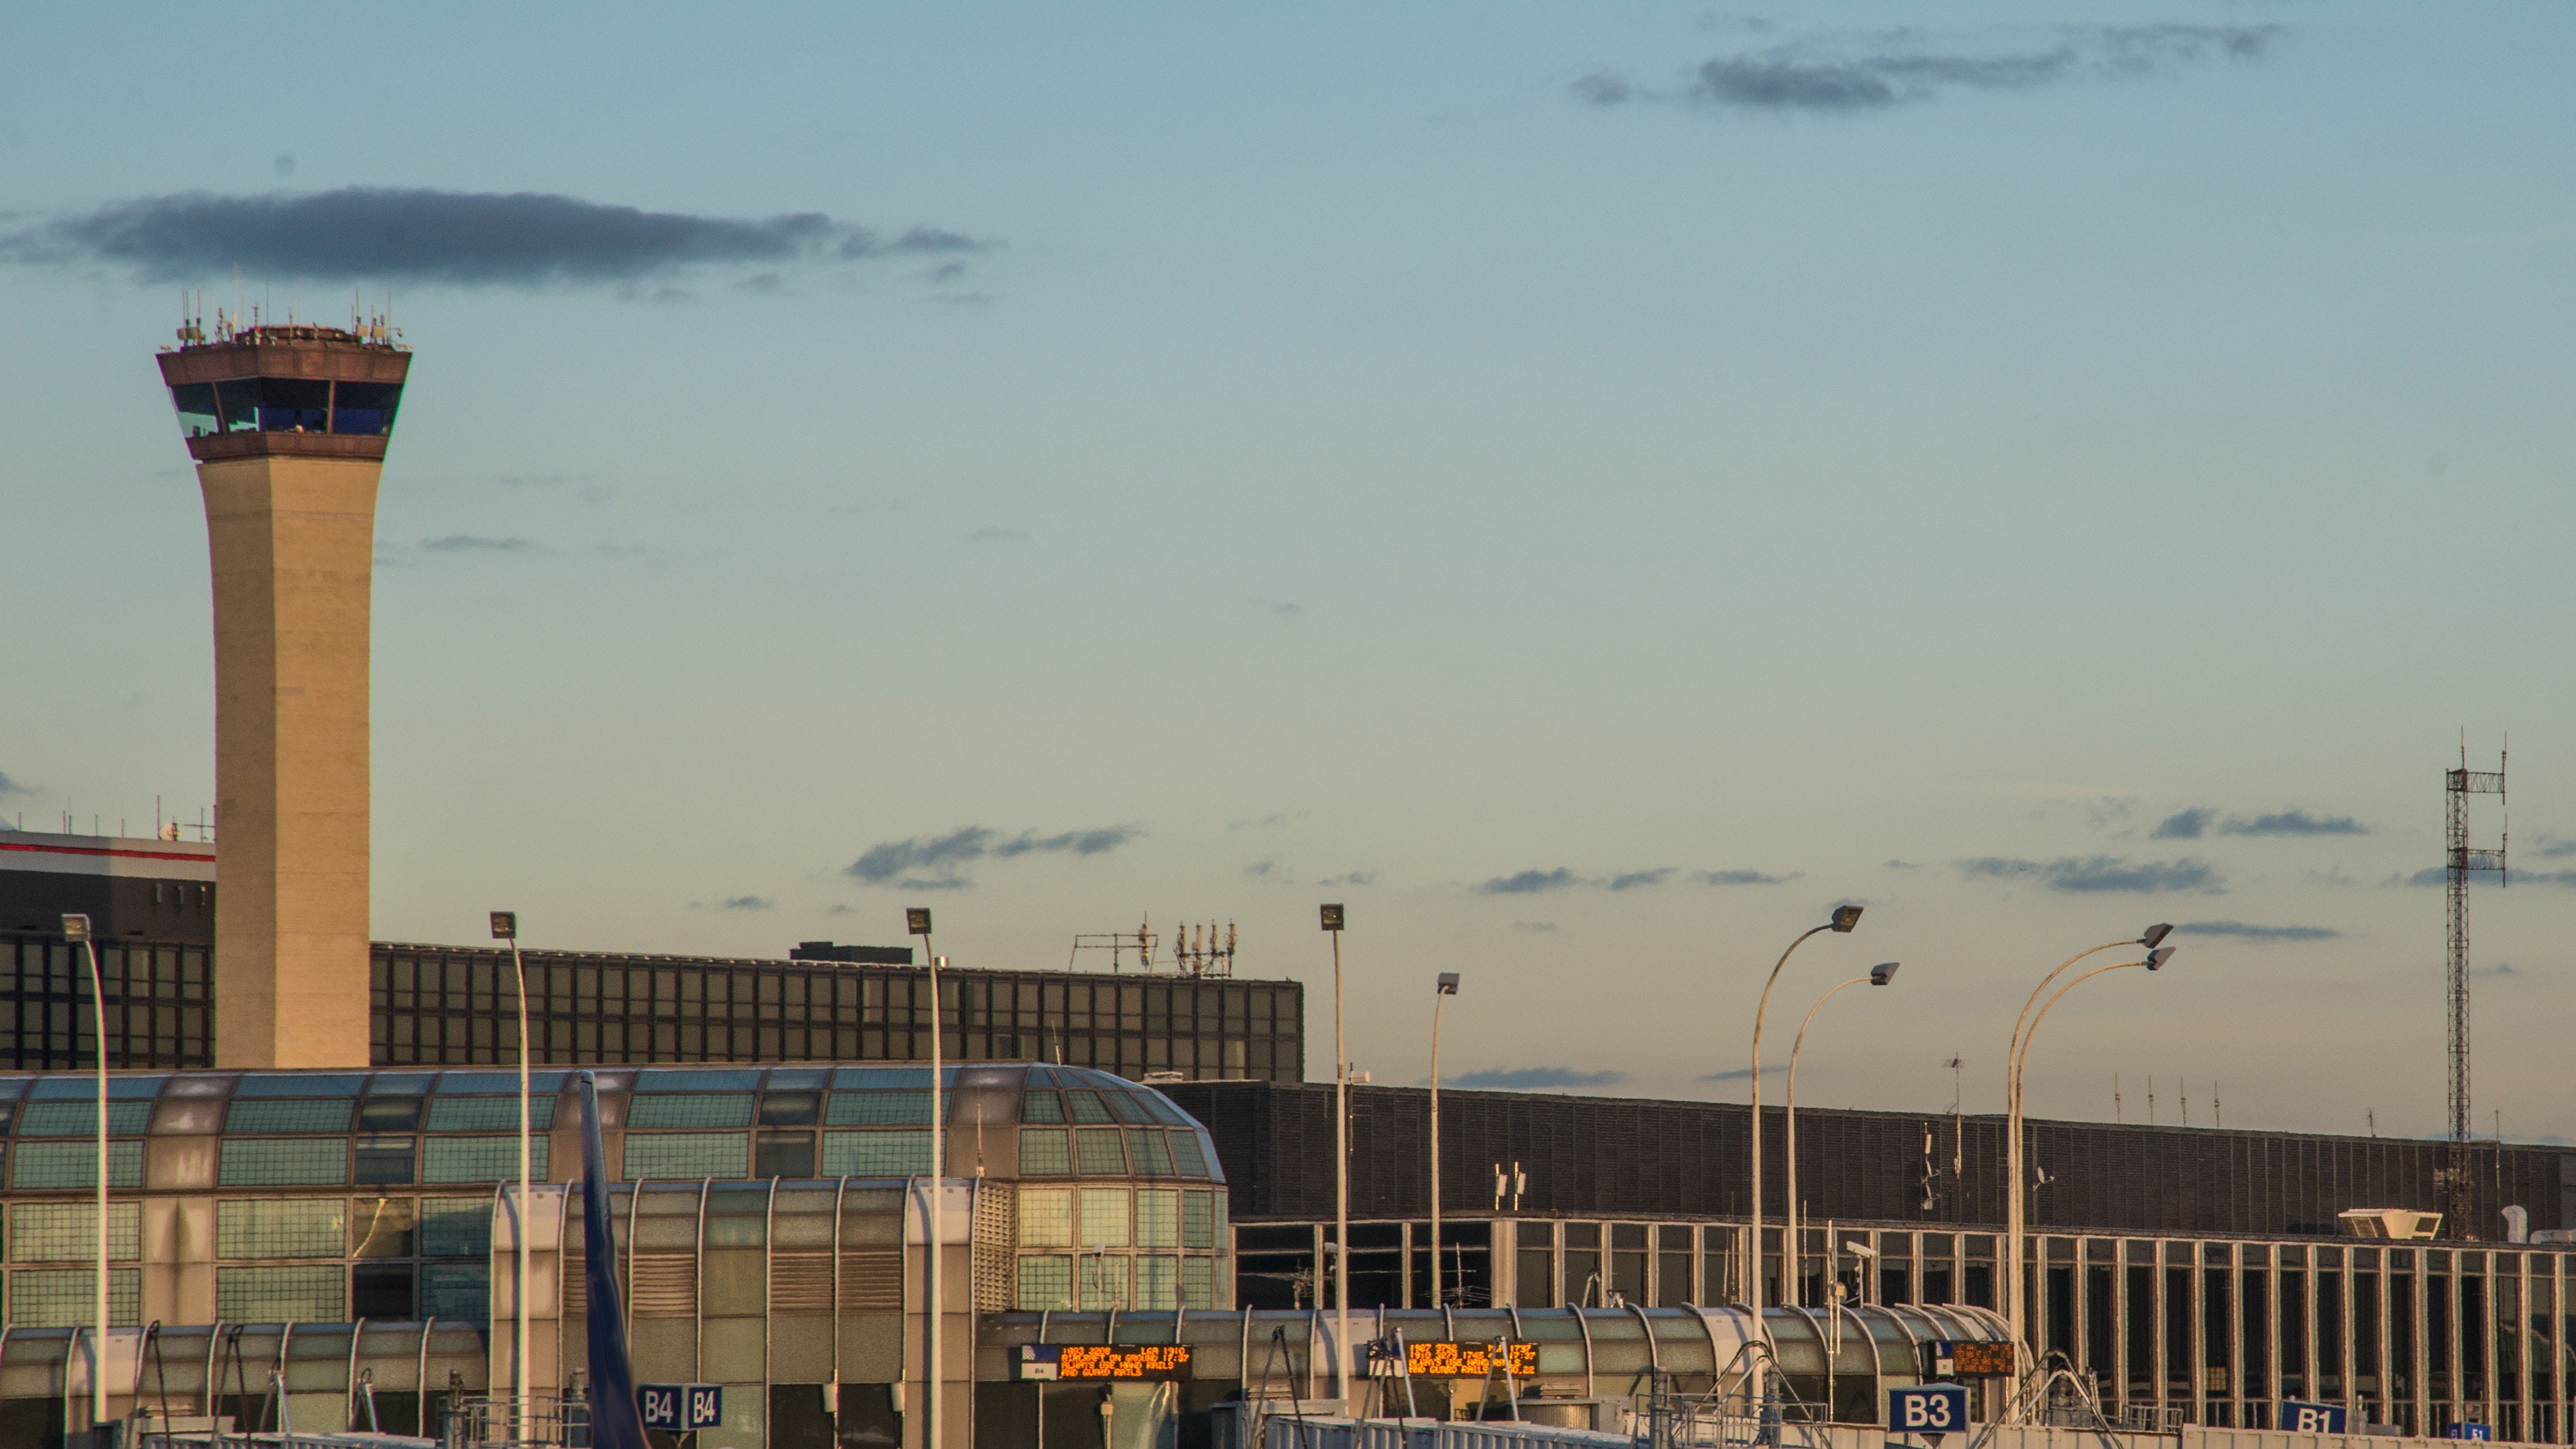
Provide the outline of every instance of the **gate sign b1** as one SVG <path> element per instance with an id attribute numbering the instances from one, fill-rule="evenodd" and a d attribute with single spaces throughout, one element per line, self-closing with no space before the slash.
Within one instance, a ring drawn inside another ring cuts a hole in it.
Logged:
<path id="1" fill-rule="evenodd" d="M 2347 1411 L 2341 1406 L 2284 1400 L 2280 1405 L 2277 1421 L 2279 1429 L 2292 1433 L 2341 1434 L 2346 1433 Z"/>
<path id="2" fill-rule="evenodd" d="M 1888 1429 L 1895 1434 L 1921 1434 L 1936 1444 L 1945 1433 L 1964 1432 L 1969 1426 L 1969 1404 L 1967 1387 L 1954 1383 L 1889 1389 Z"/>
<path id="3" fill-rule="evenodd" d="M 679 1433 L 720 1427 L 722 1420 L 722 1386 L 706 1384 L 642 1384 L 637 1390 L 641 1421 L 644 1428 Z"/>

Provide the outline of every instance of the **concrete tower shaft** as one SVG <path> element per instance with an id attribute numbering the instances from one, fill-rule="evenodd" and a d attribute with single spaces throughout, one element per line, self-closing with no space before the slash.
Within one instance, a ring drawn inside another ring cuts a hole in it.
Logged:
<path id="1" fill-rule="evenodd" d="M 370 617 L 374 514 L 379 474 L 410 359 L 383 330 L 297 327 L 241 329 L 211 343 L 188 340 L 159 359 L 198 470 L 208 526 L 213 591 L 217 702 L 216 1064 L 223 1067 L 365 1067 L 369 1062 Z"/>

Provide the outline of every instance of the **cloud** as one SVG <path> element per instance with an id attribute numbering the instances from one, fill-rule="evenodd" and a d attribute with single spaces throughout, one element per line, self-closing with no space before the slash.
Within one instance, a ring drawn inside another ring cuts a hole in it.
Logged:
<path id="1" fill-rule="evenodd" d="M 1531 921 L 1513 921 L 1513 929 L 1534 933 L 1552 933 L 1558 930 L 1557 924 L 1553 922 Z"/>
<path id="2" fill-rule="evenodd" d="M 1989 857 L 1962 860 L 1955 863 L 1966 879 L 2033 879 L 2050 889 L 2074 893 L 2124 892 L 2153 893 L 2192 891 L 2213 894 L 2225 891 L 2224 877 L 2205 861 L 2190 857 L 2169 861 L 2130 862 L 2119 858 L 2099 856 L 2084 858 L 2063 858 L 2046 862 Z"/>
<path id="3" fill-rule="evenodd" d="M 35 789 L 16 780 L 4 772 L 0 772 L 0 798 L 15 795 L 35 795 Z"/>
<path id="4" fill-rule="evenodd" d="M 2218 828 L 2221 834 L 2244 836 L 2356 835 L 2369 833 L 2369 829 L 2350 816 L 2318 817 L 2297 809 L 2277 813 L 2257 815 L 2250 819 L 2232 817 Z"/>
<path id="5" fill-rule="evenodd" d="M 1799 878 L 1802 873 L 1794 872 L 1784 875 L 1774 875 L 1751 869 L 1732 869 L 1726 870 L 1696 872 L 1688 878 L 1693 882 L 1713 887 L 1743 885 L 1773 885 L 1784 884 Z"/>
<path id="6" fill-rule="evenodd" d="M 1226 828 L 1231 831 L 1272 828 L 1286 824 L 1291 817 L 1285 813 L 1274 812 L 1258 818 L 1250 818 L 1233 822 Z"/>
<path id="7" fill-rule="evenodd" d="M 1626 1073 L 1618 1071 L 1587 1072 L 1560 1066 L 1532 1067 L 1482 1070 L 1462 1074 L 1451 1079 L 1449 1085 L 1464 1089 L 1507 1090 L 1555 1090 L 1613 1085 L 1626 1080 Z"/>
<path id="8" fill-rule="evenodd" d="M 1657 885 L 1673 874 L 1675 868 L 1664 867 L 1616 874 L 1608 880 L 1607 888 L 1614 892 L 1623 891 L 1639 887 Z"/>
<path id="9" fill-rule="evenodd" d="M 1256 877 L 1268 877 L 1278 870 L 1278 862 L 1274 856 L 1248 864 L 1243 869 L 1243 874 Z"/>
<path id="10" fill-rule="evenodd" d="M 2576 856 L 2576 840 L 2552 836 L 2543 836 L 2533 852 L 2543 858 L 2556 859 Z"/>
<path id="11" fill-rule="evenodd" d="M 976 530 L 965 536 L 964 542 L 970 544 L 1027 541 L 1031 536 L 1021 530 L 1005 527 L 989 527 Z"/>
<path id="12" fill-rule="evenodd" d="M 730 897 L 711 903 L 713 909 L 732 911 L 766 911 L 775 908 L 774 899 L 747 894 Z"/>
<path id="13" fill-rule="evenodd" d="M 1921 863 L 1899 859 L 1890 859 L 1884 863 L 1884 868 L 1904 870 L 1920 869 Z"/>
<path id="14" fill-rule="evenodd" d="M 1291 601 L 1256 601 L 1256 606 L 1265 608 L 1279 618 L 1293 618 L 1301 616 L 1303 611 L 1301 604 Z"/>
<path id="15" fill-rule="evenodd" d="M 200 191 L 128 199 L 0 235 L 0 259 L 27 264 L 96 263 L 125 268 L 146 283 L 194 279 L 235 269 L 277 279 L 527 287 L 637 282 L 712 267 L 775 268 L 807 262 L 984 251 L 995 244 L 936 227 L 913 227 L 889 241 L 869 229 L 810 212 L 749 219 L 650 211 L 549 193 L 484 193 L 415 188 L 352 187 L 302 194 L 225 195 Z"/>
<path id="16" fill-rule="evenodd" d="M 1576 98 L 1592 105 L 1605 106 L 1623 105 L 1636 98 L 1636 89 L 1628 80 L 1613 73 L 1595 72 L 1579 78 L 1570 84 L 1569 89 Z"/>
<path id="17" fill-rule="evenodd" d="M 2166 818 L 2149 835 L 2148 839 L 2198 839 L 2204 836 L 2215 819 L 2218 812 L 2204 808 L 2193 808 L 2181 811 Z"/>
<path id="18" fill-rule="evenodd" d="M 446 554 L 497 553 L 506 554 L 523 554 L 541 551 L 541 546 L 531 540 L 517 537 L 500 538 L 466 535 L 450 535 L 421 541 L 416 546 L 420 552 Z"/>
<path id="19" fill-rule="evenodd" d="M 2474 977 L 2505 978 L 2514 978 L 2527 974 L 2508 963 L 2499 963 L 2491 967 L 2472 968 L 2469 974 Z"/>
<path id="20" fill-rule="evenodd" d="M 2514 883 L 2545 884 L 2565 886 L 2576 886 L 2576 868 L 2545 872 L 2537 872 L 2512 869 L 2509 873 L 2509 880 Z"/>
<path id="21" fill-rule="evenodd" d="M 1372 886 L 1381 879 L 1382 872 L 1371 870 L 1352 870 L 1316 883 L 1320 886 L 1326 887 L 1349 886 Z"/>
<path id="22" fill-rule="evenodd" d="M 1569 95 L 1583 104 L 1609 108 L 1642 99 L 1674 99 L 1719 108 L 1776 113 L 1863 114 L 1928 102 L 1958 92 L 2021 93 L 2077 81 L 2133 78 L 2226 60 L 2245 62 L 2261 58 L 2284 33 L 2279 25 L 2221 26 L 2169 24 L 2134 26 L 2069 25 L 2048 31 L 2047 42 L 2018 49 L 1981 48 L 1971 43 L 1927 44 L 1928 36 L 1911 29 L 1834 41 L 1803 41 L 1709 59 L 1687 73 L 1676 93 L 1661 96 L 1614 72 L 1592 72 L 1569 83 Z"/>
<path id="23" fill-rule="evenodd" d="M 1720 1082 L 1749 1081 L 1752 1075 L 1750 1067 L 1716 1072 L 1699 1076 L 1695 1080 L 1703 1082 Z M 1785 1072 L 1785 1064 L 1772 1064 L 1762 1067 L 1763 1075 L 1777 1075 Z"/>
<path id="24" fill-rule="evenodd" d="M 960 889 L 973 884 L 959 873 L 964 864 L 989 857 L 1007 859 L 1035 853 L 1068 853 L 1081 856 L 1105 854 L 1142 836 L 1140 827 L 1110 826 L 1043 836 L 1027 831 L 1007 837 L 989 827 L 966 826 L 944 835 L 918 836 L 873 845 L 842 872 L 871 886 L 890 882 L 907 889 L 937 890 Z"/>
<path id="25" fill-rule="evenodd" d="M 2339 938 L 2343 934 L 2335 929 L 2317 926 L 2268 926 L 2229 921 L 2186 922 L 2175 927 L 2175 933 L 2236 938 L 2258 941 L 2307 941 Z"/>
<path id="26" fill-rule="evenodd" d="M 1560 867 L 1552 870 L 1529 869 L 1512 875 L 1495 877 L 1474 888 L 1476 893 L 1488 895 L 1510 895 L 1533 894 L 1569 887 L 1578 883 L 1578 879 L 1569 868 Z"/>
<path id="27" fill-rule="evenodd" d="M 2509 884 L 2541 884 L 2576 887 L 2576 869 L 2563 869 L 2555 871 L 2531 871 L 2515 868 L 2508 871 Z M 2410 874 L 2392 874 L 2381 882 L 2383 886 L 2436 887 L 2447 885 L 2448 873 L 2445 867 L 2426 867 Z M 2471 882 L 2482 885 L 2494 883 L 2493 873 L 2484 871 L 2471 874 Z"/>

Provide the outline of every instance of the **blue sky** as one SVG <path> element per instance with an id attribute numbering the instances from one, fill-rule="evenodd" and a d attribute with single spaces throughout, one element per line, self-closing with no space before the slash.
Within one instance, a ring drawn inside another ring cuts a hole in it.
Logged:
<path id="1" fill-rule="evenodd" d="M 2431 1133 L 2442 1121 L 2441 931 L 2439 770 L 2512 734 L 2514 847 L 2533 877 L 2478 900 L 2479 1120 L 2516 1136 L 2576 1133 L 2560 1063 L 2576 900 L 2576 707 L 2565 668 L 2576 192 L 2564 8 L 2176 3 L 2125 8 L 1838 6 L 1782 14 L 1660 5 L 789 9 L 264 7 L 12 10 L 0 31 L 0 372 L 15 408 L 0 479 L 0 809 L 32 826 L 210 800 L 212 715 L 202 514 L 150 360 L 189 285 L 326 321 L 386 290 L 418 358 L 380 504 L 375 626 L 377 935 L 458 941 L 502 904 L 543 944 L 772 955 L 798 939 L 894 940 L 904 903 L 931 900 L 959 964 L 1058 966 L 1075 934 L 1206 917 L 1242 923 L 1245 970 L 1329 983 L 1314 903 L 1348 900 L 1353 1055 L 1383 1082 L 1423 1075 L 1432 975 L 1462 971 L 1444 1062 L 1510 1085 L 1737 1097 L 1751 999 L 1778 946 L 1842 898 L 1869 902 L 1861 933 L 1808 946 L 1775 1013 L 1882 958 L 1908 963 L 1896 986 L 1836 1000 L 1805 1064 L 1802 1101 L 1943 1110 L 1959 1054 L 1971 1110 L 1998 1104 L 2003 1040 L 2028 984 L 2070 952 L 2162 919 L 2196 925 L 2170 972 L 2105 977 L 2054 1015 L 2032 1063 L 2033 1109 L 2088 1116 L 2214 1080 L 2230 1124 Z"/>

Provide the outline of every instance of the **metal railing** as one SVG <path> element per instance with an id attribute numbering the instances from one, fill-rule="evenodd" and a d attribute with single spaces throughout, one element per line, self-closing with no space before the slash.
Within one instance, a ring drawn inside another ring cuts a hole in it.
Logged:
<path id="1" fill-rule="evenodd" d="M 451 1403 L 444 1417 L 441 1438 L 445 1449 L 586 1449 L 591 1442 L 590 1410 L 585 1398 L 533 1393 L 526 1398 L 524 1414 L 517 1396 L 498 1395 L 463 1398 Z"/>

